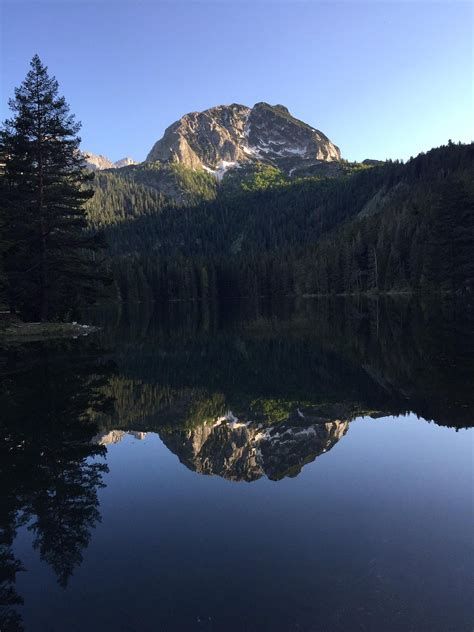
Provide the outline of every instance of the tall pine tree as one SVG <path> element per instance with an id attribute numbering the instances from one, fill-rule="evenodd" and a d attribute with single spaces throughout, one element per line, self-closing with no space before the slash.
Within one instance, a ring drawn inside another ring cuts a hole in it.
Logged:
<path id="1" fill-rule="evenodd" d="M 93 302 L 99 279 L 94 253 L 101 244 L 101 238 L 88 231 L 84 204 L 94 193 L 86 186 L 92 176 L 85 171 L 82 156 L 79 150 L 80 139 L 77 135 L 81 126 L 71 114 L 64 98 L 58 95 L 58 84 L 55 78 L 50 76 L 37 55 L 31 60 L 31 69 L 9 103 L 14 117 L 5 121 L 0 134 L 0 154 L 3 158 L 1 215 L 3 268 L 10 311 L 19 313 L 25 318 L 45 320 L 64 316 L 82 302 Z"/>

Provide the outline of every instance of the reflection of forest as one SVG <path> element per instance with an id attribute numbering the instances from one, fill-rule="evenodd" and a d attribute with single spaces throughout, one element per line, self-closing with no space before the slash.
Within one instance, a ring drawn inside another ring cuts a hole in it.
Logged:
<path id="1" fill-rule="evenodd" d="M 104 434 L 110 429 L 157 431 L 167 447 L 189 468 L 205 474 L 217 474 L 233 480 L 254 480 L 264 475 L 274 479 L 298 474 L 302 466 L 333 446 L 347 432 L 349 422 L 357 416 L 399 414 L 411 411 L 440 424 L 455 426 L 471 425 L 473 405 L 471 383 L 473 357 L 468 346 L 472 333 L 467 312 L 451 302 L 428 306 L 408 300 L 374 300 L 361 303 L 353 301 L 305 301 L 296 306 L 279 306 L 279 310 L 262 308 L 215 325 L 216 314 L 198 314 L 191 320 L 188 314 L 166 314 L 158 328 L 152 313 L 118 321 L 121 342 L 115 350 L 120 373 L 110 381 L 108 394 L 116 400 L 115 416 L 100 421 Z M 116 430 L 107 436 L 117 438 Z"/>
<path id="2" fill-rule="evenodd" d="M 298 304 L 249 306 L 232 305 L 226 311 L 196 306 L 194 314 L 176 304 L 171 312 L 125 311 L 104 336 L 114 342 L 119 374 L 110 384 L 108 393 L 116 399 L 116 413 L 113 419 L 102 420 L 110 429 L 119 427 L 143 430 L 194 426 L 215 418 L 231 409 L 239 418 L 266 423 L 281 422 L 303 405 L 325 407 L 322 417 L 332 420 L 349 420 L 363 413 L 401 414 L 410 411 L 439 424 L 457 427 L 471 426 L 473 418 L 474 332 L 472 309 L 449 298 L 430 303 L 406 299 L 379 299 L 361 300 L 336 299 L 328 301 L 305 300 Z"/>
<path id="3" fill-rule="evenodd" d="M 254 480 L 265 475 L 274 480 L 297 475 L 305 464 L 332 448 L 347 433 L 350 421 L 360 415 L 400 414 L 409 411 L 440 424 L 455 427 L 472 426 L 474 406 L 472 385 L 474 338 L 472 309 L 448 299 L 434 303 L 376 298 L 369 300 L 302 301 L 298 304 L 227 306 L 188 304 L 153 312 L 142 306 L 122 310 L 122 314 L 95 315 L 105 328 L 93 339 L 9 347 L 0 352 L 1 451 L 0 456 L 0 630 L 20 630 L 22 623 L 14 607 L 22 600 L 15 590 L 15 579 L 22 566 L 11 550 L 19 527 L 30 528 L 41 557 L 53 568 L 61 585 L 65 586 L 87 547 L 94 525 L 99 521 L 98 494 L 107 465 L 97 457 L 106 455 L 106 444 L 120 440 L 122 431 L 155 431 L 188 468 L 206 474 L 216 474 L 234 480 Z"/>

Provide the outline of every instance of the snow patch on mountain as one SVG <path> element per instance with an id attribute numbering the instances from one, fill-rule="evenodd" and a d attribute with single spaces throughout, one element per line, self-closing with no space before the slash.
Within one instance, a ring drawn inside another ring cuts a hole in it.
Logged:
<path id="1" fill-rule="evenodd" d="M 236 168 L 240 166 L 238 161 L 221 161 L 214 170 L 213 169 L 203 164 L 203 169 L 214 176 L 219 183 L 221 181 L 227 171 L 230 169 Z"/>

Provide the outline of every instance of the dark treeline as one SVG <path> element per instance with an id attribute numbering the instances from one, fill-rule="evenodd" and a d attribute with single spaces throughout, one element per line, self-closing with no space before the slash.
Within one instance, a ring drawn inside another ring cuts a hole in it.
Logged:
<path id="1" fill-rule="evenodd" d="M 162 196 L 151 209 L 146 202 L 128 194 L 131 180 L 114 176 L 113 187 L 121 208 L 128 204 L 130 208 L 117 222 L 110 204 L 94 206 L 95 222 L 105 228 L 118 295 L 124 300 L 163 300 L 171 298 L 202 299 L 242 296 L 410 291 L 471 291 L 474 281 L 474 146 L 449 144 L 412 159 L 408 163 L 390 162 L 338 178 L 308 179 L 238 194 L 223 183 L 216 199 L 194 206 L 170 207 Z M 108 183 L 99 186 L 99 196 L 94 204 L 103 198 Z M 147 188 L 151 206 L 157 191 Z"/>

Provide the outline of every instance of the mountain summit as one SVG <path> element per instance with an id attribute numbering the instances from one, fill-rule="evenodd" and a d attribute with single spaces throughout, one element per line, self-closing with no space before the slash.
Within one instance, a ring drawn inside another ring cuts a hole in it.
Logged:
<path id="1" fill-rule="evenodd" d="M 82 154 L 87 168 L 92 171 L 99 171 L 107 169 L 114 169 L 137 164 L 132 158 L 126 157 L 115 162 L 113 162 L 103 155 L 99 155 L 84 151 Z"/>
<path id="2" fill-rule="evenodd" d="M 213 173 L 219 178 L 230 168 L 257 161 L 274 165 L 290 175 L 294 172 L 324 162 L 338 161 L 341 157 L 339 149 L 321 132 L 292 116 L 286 107 L 279 105 L 274 106 L 261 102 L 251 108 L 238 104 L 216 106 L 205 111 L 186 114 L 166 129 L 162 138 L 156 142 L 146 158 L 147 162 L 160 161 L 180 162 L 191 168 L 203 168 Z"/>

